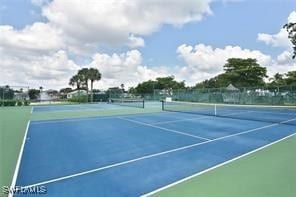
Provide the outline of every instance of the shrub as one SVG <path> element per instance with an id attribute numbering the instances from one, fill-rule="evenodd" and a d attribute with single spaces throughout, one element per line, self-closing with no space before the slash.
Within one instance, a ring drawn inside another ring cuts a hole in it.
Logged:
<path id="1" fill-rule="evenodd" d="M 20 100 L 17 101 L 17 106 L 22 106 L 23 104 L 24 103 Z"/>
<path id="2" fill-rule="evenodd" d="M 15 106 L 16 105 L 16 101 L 14 100 L 4 100 L 3 102 L 3 106 Z"/>
<path id="3" fill-rule="evenodd" d="M 16 106 L 16 101 L 14 100 L 10 100 L 9 102 L 9 106 Z"/>
<path id="4" fill-rule="evenodd" d="M 68 100 L 71 102 L 84 103 L 88 102 L 88 98 L 85 94 L 84 96 L 79 96 L 73 97 Z"/>
<path id="5" fill-rule="evenodd" d="M 24 100 L 24 105 L 27 106 L 30 104 L 30 101 L 26 100 Z"/>

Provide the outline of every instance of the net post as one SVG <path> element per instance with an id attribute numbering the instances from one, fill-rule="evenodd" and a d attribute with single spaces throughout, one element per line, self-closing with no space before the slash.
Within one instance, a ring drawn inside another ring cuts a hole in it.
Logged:
<path id="1" fill-rule="evenodd" d="M 214 115 L 217 116 L 217 104 L 215 104 L 214 107 Z"/>
<path id="2" fill-rule="evenodd" d="M 145 108 L 145 100 L 143 98 L 143 106 L 141 107 Z"/>
<path id="3" fill-rule="evenodd" d="M 164 111 L 164 100 L 160 101 L 162 102 L 162 111 Z"/>

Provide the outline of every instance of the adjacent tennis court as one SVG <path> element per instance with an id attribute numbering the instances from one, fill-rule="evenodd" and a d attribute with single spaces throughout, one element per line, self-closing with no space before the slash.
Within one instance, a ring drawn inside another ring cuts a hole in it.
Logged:
<path id="1" fill-rule="evenodd" d="M 156 107 L 159 108 L 160 104 L 160 102 L 144 102 L 144 100 L 138 100 L 132 99 L 125 100 L 127 99 L 111 99 L 109 103 L 103 102 L 96 103 L 90 104 L 82 104 L 84 105 L 78 104 L 58 105 L 53 105 L 37 106 L 33 107 L 32 112 L 32 113 L 45 112 L 50 112 L 71 111 L 92 110 L 93 110 L 120 109 L 126 109 L 126 107 L 144 108 L 146 106 L 145 105 L 150 108 Z"/>
<path id="2" fill-rule="evenodd" d="M 70 196 L 80 194 L 84 196 L 131 196 L 149 195 L 175 184 L 190 177 L 198 175 L 270 145 L 281 140 L 296 135 L 296 114 L 293 107 L 280 108 L 272 107 L 266 108 L 260 107 L 245 108 L 241 106 L 227 105 L 208 105 L 177 102 L 163 102 L 163 112 L 132 115 L 37 121 L 28 122 L 28 128 L 25 136 L 23 149 L 15 176 L 16 185 L 26 188 L 33 188 L 37 186 L 46 186 L 48 196 Z"/>

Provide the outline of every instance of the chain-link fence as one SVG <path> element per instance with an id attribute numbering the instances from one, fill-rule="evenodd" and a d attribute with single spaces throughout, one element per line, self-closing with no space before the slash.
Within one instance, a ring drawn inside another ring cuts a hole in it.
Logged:
<path id="1" fill-rule="evenodd" d="M 109 98 L 143 98 L 147 101 L 159 101 L 163 100 L 168 97 L 172 97 L 172 100 L 179 101 L 199 102 L 208 103 L 222 103 L 235 104 L 258 105 L 296 105 L 296 86 L 266 86 L 262 87 L 244 87 L 240 88 L 234 87 L 232 89 L 226 88 L 213 88 L 193 89 L 171 90 L 154 90 L 153 93 L 133 94 L 135 93 L 124 93 L 121 91 L 114 92 L 110 91 L 108 95 Z"/>
<path id="2" fill-rule="evenodd" d="M 254 104 L 259 105 L 296 105 L 296 86 L 269 87 L 267 86 L 265 87 L 238 88 L 234 90 L 230 90 L 226 88 L 201 89 L 189 90 L 174 90 L 172 98 L 174 100 L 195 102 L 214 103 L 221 103 L 242 104 L 246 104 L 250 105 Z"/>
<path id="3" fill-rule="evenodd" d="M 29 105 L 29 87 L 27 86 L 16 86 L 2 85 L 4 86 L 0 86 L 0 106 L 18 106 Z"/>

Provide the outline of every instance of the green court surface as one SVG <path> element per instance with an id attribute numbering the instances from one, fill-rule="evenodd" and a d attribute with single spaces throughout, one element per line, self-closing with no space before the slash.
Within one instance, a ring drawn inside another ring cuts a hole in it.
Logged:
<path id="1" fill-rule="evenodd" d="M 10 185 L 12 179 L 16 164 L 23 138 L 30 115 L 31 107 L 2 107 L 0 110 L 0 165 L 0 182 L 1 187 Z M 3 196 L 2 191 L 0 196 Z"/>
<path id="2" fill-rule="evenodd" d="M 230 163 L 176 185 L 160 192 L 155 194 L 155 196 L 177 196 L 226 197 L 232 196 L 249 197 L 287 197 L 293 196 L 296 192 L 296 155 L 294 151 L 296 148 L 296 136 L 285 140 Z M 0 182 L 1 187 L 10 184 L 12 179 L 23 137 L 29 119 L 34 120 L 64 119 L 69 118 L 121 115 L 129 114 L 159 112 L 161 110 L 156 108 L 138 109 L 130 108 L 126 109 L 86 110 L 77 111 L 43 112 L 31 114 L 31 107 L 8 107 L 0 109 Z M 4 196 L 1 191 L 0 196 Z"/>
<path id="3" fill-rule="evenodd" d="M 293 197 L 296 193 L 296 156 L 295 152 L 296 148 L 296 136 L 294 136 L 257 152 L 228 164 L 215 169 L 199 176 L 195 177 L 155 194 L 155 196 L 163 197 L 167 196 L 206 197 L 276 197 Z"/>

